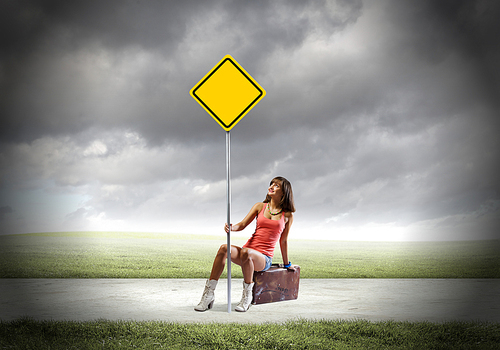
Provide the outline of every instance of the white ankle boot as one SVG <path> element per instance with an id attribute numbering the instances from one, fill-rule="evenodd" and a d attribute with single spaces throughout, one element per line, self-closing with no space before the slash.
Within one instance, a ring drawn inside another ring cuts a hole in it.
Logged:
<path id="1" fill-rule="evenodd" d="M 246 312 L 250 306 L 253 296 L 253 289 L 254 283 L 246 284 L 248 283 L 243 282 L 243 291 L 242 298 L 238 305 L 236 306 L 235 311 L 244 312 Z"/>
<path id="2" fill-rule="evenodd" d="M 205 311 L 212 308 L 214 303 L 215 298 L 214 293 L 218 281 L 216 280 L 207 280 L 203 294 L 200 302 L 194 309 L 194 310 L 199 311 Z"/>

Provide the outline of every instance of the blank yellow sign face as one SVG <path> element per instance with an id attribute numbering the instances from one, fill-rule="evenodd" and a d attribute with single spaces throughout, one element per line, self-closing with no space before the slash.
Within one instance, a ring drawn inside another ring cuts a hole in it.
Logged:
<path id="1" fill-rule="evenodd" d="M 212 70 L 191 89 L 190 93 L 193 98 L 220 124 L 224 130 L 229 131 L 233 127 L 265 96 L 266 92 L 230 55 L 226 55 Z"/>

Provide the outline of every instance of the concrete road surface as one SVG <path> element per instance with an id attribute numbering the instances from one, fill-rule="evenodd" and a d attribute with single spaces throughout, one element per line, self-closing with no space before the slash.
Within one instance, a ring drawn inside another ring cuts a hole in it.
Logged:
<path id="1" fill-rule="evenodd" d="M 299 296 L 297 300 L 251 306 L 247 313 L 234 312 L 234 308 L 240 299 L 242 291 L 242 279 L 232 279 L 232 313 L 227 313 L 227 280 L 219 280 L 214 308 L 205 312 L 197 312 L 192 309 L 200 300 L 205 281 L 201 279 L 0 279 L 0 321 L 10 321 L 26 315 L 38 320 L 66 320 L 83 321 L 100 319 L 117 320 L 157 320 L 173 322 L 229 322 L 248 323 L 283 322 L 300 318 L 310 319 L 349 320 L 362 319 L 372 321 L 390 320 L 443 322 L 452 320 L 500 322 L 500 279 L 304 279 L 300 281 Z"/>

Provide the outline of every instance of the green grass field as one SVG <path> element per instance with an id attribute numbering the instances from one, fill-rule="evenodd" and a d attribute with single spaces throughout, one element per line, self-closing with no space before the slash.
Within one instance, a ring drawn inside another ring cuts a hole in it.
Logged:
<path id="1" fill-rule="evenodd" d="M 220 244 L 225 243 L 225 237 L 220 237 L 150 233 L 62 232 L 0 236 L 0 278 L 205 278 L 209 275 L 214 256 Z M 292 262 L 301 266 L 301 278 L 500 278 L 500 241 L 432 242 L 353 242 L 290 240 L 289 245 L 289 255 Z M 278 246 L 275 252 L 274 262 L 282 262 Z M 241 270 L 233 267 L 233 277 L 242 278 Z M 233 238 L 232 244 L 242 245 L 247 239 Z"/>
<path id="2" fill-rule="evenodd" d="M 337 321 L 319 321 L 313 322 L 302 320 L 280 324 L 179 324 L 160 322 L 136 322 L 124 321 L 112 322 L 103 320 L 92 322 L 73 322 L 35 321 L 27 319 L 23 319 L 9 323 L 0 323 L 0 348 L 9 349 L 187 349 L 384 349 L 499 349 L 500 339 L 500 324 L 465 322 L 450 322 L 442 324 L 399 322 Z"/>
<path id="3" fill-rule="evenodd" d="M 426 322 L 414 322 L 322 321 L 295 320 L 282 324 L 180 324 L 161 322 L 108 321 L 76 322 L 36 321 L 26 318 L 8 322 L 0 321 L 0 349 L 118 349 L 127 348 L 150 349 L 500 349 L 500 324 L 477 322 L 450 322 L 437 324 Z M 138 233 L 64 232 L 0 236 L 0 278 L 207 278 L 215 253 L 226 237 L 217 237 Z M 293 262 L 301 266 L 301 278 L 500 278 L 500 241 L 409 243 L 397 243 L 306 241 L 292 240 L 289 244 L 289 255 Z M 246 239 L 234 237 L 231 243 L 242 245 Z M 242 277 L 240 269 L 233 268 L 233 277 Z M 281 262 L 278 247 L 274 261 Z"/>

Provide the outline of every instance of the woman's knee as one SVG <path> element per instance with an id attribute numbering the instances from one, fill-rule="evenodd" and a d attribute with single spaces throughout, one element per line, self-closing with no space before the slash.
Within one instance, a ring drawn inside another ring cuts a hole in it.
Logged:
<path id="1" fill-rule="evenodd" d="M 242 262 L 244 262 L 248 260 L 250 258 L 249 251 L 247 248 L 243 248 L 242 250 L 241 248 L 240 254 L 240 258 Z"/>
<path id="2" fill-rule="evenodd" d="M 218 254 L 222 254 L 226 255 L 227 253 L 227 244 L 223 244 L 219 247 Z"/>

